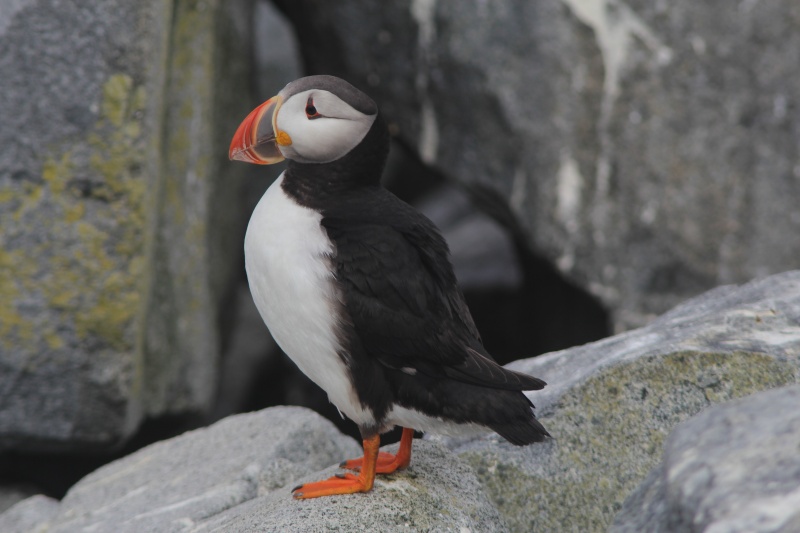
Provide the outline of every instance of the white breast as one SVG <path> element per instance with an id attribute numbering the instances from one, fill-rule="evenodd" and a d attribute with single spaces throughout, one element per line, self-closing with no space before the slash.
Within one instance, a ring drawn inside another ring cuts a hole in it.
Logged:
<path id="1" fill-rule="evenodd" d="M 309 378 L 327 392 L 330 401 L 343 413 L 359 425 L 374 425 L 372 413 L 361 405 L 352 386 L 348 371 L 338 352 L 340 348 L 333 311 L 336 293 L 329 261 L 334 248 L 320 224 L 321 214 L 298 204 L 282 190 L 283 174 L 260 200 L 249 222 L 245 239 L 245 264 L 251 292 L 259 312 L 279 346 Z"/>

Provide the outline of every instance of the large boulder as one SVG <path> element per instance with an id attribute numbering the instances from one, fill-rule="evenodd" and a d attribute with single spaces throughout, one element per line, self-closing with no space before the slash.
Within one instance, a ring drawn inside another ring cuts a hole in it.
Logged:
<path id="1" fill-rule="evenodd" d="M 756 395 L 709 409 L 681 424 L 670 436 L 665 446 L 663 460 L 625 502 L 610 530 L 615 533 L 633 533 L 645 531 L 652 533 L 718 531 L 749 533 L 790 533 L 800 531 L 800 386 L 790 386 Z"/>
<path id="2" fill-rule="evenodd" d="M 230 417 L 212 426 L 143 449 L 89 475 L 72 488 L 60 504 L 39 496 L 23 501 L 0 517 L 0 530 L 11 533 L 40 529 L 53 533 L 83 530 L 134 532 L 222 531 L 227 532 L 273 531 L 294 532 L 339 530 L 344 531 L 402 529 L 410 531 L 503 531 L 503 523 L 469 467 L 440 445 L 427 442 L 416 442 L 414 464 L 408 471 L 378 480 L 373 491 L 367 494 L 296 501 L 290 496 L 293 485 L 334 475 L 338 461 L 361 455 L 357 442 L 339 433 L 331 423 L 307 409 L 282 407 Z"/>
<path id="3" fill-rule="evenodd" d="M 512 363 L 509 367 L 543 378 L 549 383 L 543 391 L 531 394 L 540 420 L 555 438 L 543 445 L 517 448 L 498 441 L 496 435 L 465 443 L 451 442 L 451 447 L 475 469 L 481 482 L 511 528 L 516 531 L 598 531 L 606 529 L 626 498 L 658 463 L 666 437 L 676 425 L 712 405 L 765 390 L 800 382 L 800 270 L 755 281 L 740 287 L 724 286 L 683 304 L 646 327 L 580 347 Z"/>
<path id="4" fill-rule="evenodd" d="M 360 1 L 277 0 L 294 21 L 309 71 L 341 75 L 372 94 L 389 118 L 394 132 L 429 165 L 482 197 L 494 198 L 523 232 L 531 249 L 549 259 L 566 276 L 601 299 L 609 307 L 618 330 L 641 325 L 691 296 L 714 287 L 792 269 L 800 252 L 800 217 L 795 214 L 800 191 L 799 113 L 800 78 L 794 74 L 800 59 L 800 6 L 793 0 L 743 3 L 734 10 L 727 2 L 578 0 Z"/>
<path id="5" fill-rule="evenodd" d="M 386 477 L 379 475 L 372 491 L 363 495 L 293 501 L 288 491 L 288 486 L 221 513 L 201 524 L 197 531 L 221 532 L 279 531 L 283 532 L 332 531 L 506 531 L 505 523 L 469 466 L 442 446 L 432 442 L 415 441 L 412 465 L 408 470 Z M 338 471 L 335 466 L 300 478 L 297 484 L 330 477 Z M 386 449 L 396 452 L 396 445 Z"/>
<path id="6" fill-rule="evenodd" d="M 791 272 L 736 287 L 722 287 L 673 310 L 649 326 L 585 346 L 514 363 L 511 367 L 544 378 L 550 385 L 531 394 L 541 421 L 555 438 L 519 449 L 492 435 L 464 441 L 415 442 L 411 469 L 380 479 L 371 493 L 297 502 L 290 498 L 292 485 L 333 475 L 339 460 L 359 455 L 359 446 L 319 416 L 301 408 L 273 408 L 257 413 L 235 416 L 209 427 L 148 447 L 96 471 L 77 483 L 60 503 L 40 496 L 29 497 L 0 515 L 0 531 L 107 529 L 126 531 L 289 531 L 405 528 L 413 530 L 603 531 L 628 500 L 617 526 L 643 530 L 662 527 L 666 520 L 692 520 L 701 514 L 711 522 L 735 516 L 738 502 L 750 497 L 748 515 L 768 517 L 796 500 L 797 387 L 710 411 L 666 439 L 677 425 L 715 404 L 800 382 L 800 272 Z M 757 471 L 756 464 L 763 469 L 750 477 L 759 484 L 753 488 L 739 487 L 735 477 L 742 467 Z M 718 456 L 698 455 L 695 450 L 717 446 Z M 704 475 L 691 476 L 691 464 L 707 465 L 696 470 Z M 666 441 L 665 465 L 656 469 Z M 797 518 L 790 513 L 779 516 L 786 524 Z M 658 506 L 668 504 L 671 514 L 666 516 Z M 770 453 L 756 449 L 765 443 L 769 445 Z"/>
<path id="7" fill-rule="evenodd" d="M 144 416 L 196 412 L 207 409 L 215 393 L 220 345 L 219 308 L 237 274 L 242 221 L 236 200 L 241 186 L 233 168 L 223 165 L 230 135 L 251 105 L 247 95 L 250 0 L 220 1 L 114 0 L 95 5 L 47 0 L 21 0 L 0 6 L 0 222 L 0 449 L 57 450 L 111 447 L 132 434 Z"/>
<path id="8" fill-rule="evenodd" d="M 0 526 L 6 533 L 21 533 L 42 532 L 48 525 L 48 521 L 56 516 L 59 510 L 59 501 L 44 495 L 34 495 L 18 503 L 7 512 L 0 514 Z"/>
<path id="9" fill-rule="evenodd" d="M 127 531 L 233 531 L 422 530 L 601 531 L 607 529 L 627 498 L 624 525 L 642 500 L 664 501 L 657 495 L 673 490 L 670 503 L 675 512 L 725 518 L 749 490 L 733 477 L 678 476 L 665 487 L 651 471 L 657 466 L 666 437 L 681 422 L 715 404 L 800 382 L 800 272 L 791 272 L 736 287 L 723 287 L 685 304 L 644 328 L 585 346 L 514 363 L 511 367 L 546 379 L 549 386 L 531 394 L 540 419 L 555 438 L 527 447 L 514 447 L 493 434 L 467 440 L 416 441 L 409 470 L 380 478 L 370 493 L 295 502 L 290 495 L 291 486 L 333 475 L 340 460 L 360 455 L 359 446 L 318 415 L 301 408 L 282 407 L 231 417 L 211 426 L 148 447 L 101 468 L 77 483 L 60 503 L 38 495 L 21 501 L 0 516 L 0 531 L 73 531 L 81 529 Z M 739 457 L 748 469 L 766 457 L 757 447 L 766 442 L 775 455 L 770 465 L 785 465 L 784 477 L 774 478 L 765 471 L 752 477 L 772 490 L 751 502 L 751 516 L 774 516 L 775 502 L 793 502 L 797 492 L 787 489 L 796 474 L 797 387 L 784 396 L 755 397 L 709 414 L 681 430 L 668 442 L 664 469 L 685 473 L 696 448 L 734 439 L 755 445 L 743 451 L 732 441 L 705 470 L 720 472 Z M 658 528 L 664 516 L 658 508 L 639 518 Z M 714 418 L 723 412 L 729 421 L 741 417 L 741 428 Z M 773 399 L 776 412 L 755 421 Z M 769 485 L 777 478 L 787 483 Z"/>

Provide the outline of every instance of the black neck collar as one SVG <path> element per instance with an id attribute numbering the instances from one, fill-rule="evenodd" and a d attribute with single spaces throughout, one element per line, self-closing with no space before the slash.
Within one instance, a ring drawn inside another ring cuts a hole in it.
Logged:
<path id="1" fill-rule="evenodd" d="M 324 164 L 302 163 L 289 160 L 282 184 L 283 190 L 300 204 L 313 208 L 319 208 L 325 205 L 330 199 L 364 187 L 379 186 L 382 173 L 389 152 L 389 141 L 388 128 L 379 112 L 365 138 L 354 148 L 344 156 L 337 160 Z"/>

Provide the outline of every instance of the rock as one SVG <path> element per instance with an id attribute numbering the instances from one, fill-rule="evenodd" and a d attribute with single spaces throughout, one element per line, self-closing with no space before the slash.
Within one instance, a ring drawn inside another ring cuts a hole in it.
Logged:
<path id="1" fill-rule="evenodd" d="M 263 494 L 280 489 L 286 500 L 291 500 L 289 489 L 297 478 L 358 454 L 361 448 L 351 439 L 340 434 L 330 423 L 307 409 L 279 407 L 227 418 L 207 428 L 192 431 L 175 438 L 148 446 L 122 459 L 102 467 L 73 486 L 61 502 L 57 512 L 38 525 L 53 533 L 92 529 L 99 531 L 135 532 L 142 531 L 183 531 L 216 514 Z M 25 500 L 6 513 L 14 513 L 30 500 Z M 4 524 L 5 514 L 0 516 L 0 525 Z"/>
<path id="2" fill-rule="evenodd" d="M 666 437 L 676 425 L 711 405 L 800 381 L 800 270 L 758 280 L 740 287 L 722 287 L 678 307 L 649 326 L 588 345 L 513 363 L 508 367 L 535 375 L 548 382 L 546 389 L 529 395 L 537 407 L 537 415 L 555 439 L 542 445 L 515 448 L 492 436 L 468 442 L 449 441 L 449 445 L 477 471 L 477 476 L 513 531 L 599 531 L 607 528 L 629 494 L 657 463 Z"/>
<path id="3" fill-rule="evenodd" d="M 8 510 L 0 514 L 0 530 L 9 533 L 38 533 L 46 529 L 48 521 L 58 513 L 59 505 L 58 501 L 43 495 L 35 495 L 21 501 Z"/>
<path id="4" fill-rule="evenodd" d="M 503 521 L 468 466 L 439 444 L 419 440 L 414 443 L 412 466 L 406 471 L 388 476 L 378 476 L 375 487 L 370 493 L 299 501 L 293 501 L 286 491 L 276 491 L 219 514 L 198 526 L 197 532 L 243 532 L 268 530 L 286 532 L 323 531 L 506 531 Z M 333 467 L 299 479 L 298 483 L 314 481 L 336 474 L 337 469 Z M 388 449 L 396 450 L 396 445 Z"/>
<path id="5" fill-rule="evenodd" d="M 303 501 L 293 500 L 290 488 L 300 483 L 332 476 L 341 460 L 360 456 L 360 447 L 351 439 L 340 434 L 330 422 L 303 408 L 277 407 L 254 413 L 230 417 L 208 428 L 194 431 L 150 446 L 97 470 L 74 486 L 52 513 L 52 503 L 45 506 L 40 521 L 31 521 L 32 510 L 42 507 L 42 496 L 27 499 L 0 516 L 0 530 L 13 532 L 39 528 L 53 533 L 83 530 L 130 532 L 223 531 L 227 532 L 272 531 L 383 530 L 394 527 L 417 531 L 489 531 L 504 531 L 502 520 L 480 486 L 472 470 L 439 444 L 416 441 L 413 466 L 408 471 L 379 479 L 371 493 Z"/>
<path id="6" fill-rule="evenodd" d="M 392 123 L 392 130 L 430 166 L 476 193 L 499 199 L 527 237 L 529 248 L 549 259 L 565 276 L 600 298 L 612 312 L 617 331 L 642 325 L 685 299 L 722 284 L 736 283 L 795 268 L 800 244 L 800 220 L 795 208 L 800 192 L 800 147 L 791 140 L 800 127 L 797 112 L 800 78 L 794 76 L 800 48 L 800 8 L 794 0 L 746 3 L 734 10 L 717 3 L 596 0 L 411 1 L 395 0 L 368 5 L 360 1 L 278 0 L 294 23 L 309 72 L 341 75 L 373 95 Z"/>
<path id="7" fill-rule="evenodd" d="M 289 82 L 302 76 L 301 61 L 299 50 L 292 27 L 283 14 L 270 2 L 259 1 L 255 3 L 252 23 L 254 27 L 253 34 L 253 52 L 258 85 L 257 89 L 259 103 L 275 95 Z"/>
<path id="8" fill-rule="evenodd" d="M 678 475 L 666 479 L 683 485 L 665 487 L 657 480 L 693 461 L 706 460 L 692 450 L 727 443 L 708 465 L 710 472 L 730 459 L 752 471 L 764 453 L 751 455 L 738 445 L 773 443 L 782 435 L 785 443 L 771 444 L 775 463 L 782 465 L 786 478 L 774 478 L 767 472 L 751 475 L 761 499 L 741 510 L 792 526 L 796 516 L 780 514 L 797 494 L 784 490 L 797 475 L 796 450 L 797 413 L 781 414 L 797 404 L 798 387 L 784 389 L 780 401 L 769 394 L 750 407 L 745 402 L 706 415 L 674 435 L 667 445 L 665 473 L 655 469 L 668 434 L 680 423 L 715 404 L 800 382 L 800 270 L 757 280 L 740 287 L 722 287 L 682 305 L 646 327 L 599 342 L 514 363 L 509 367 L 544 378 L 550 385 L 531 394 L 540 419 L 555 438 L 530 447 L 513 447 L 494 434 L 471 440 L 416 441 L 411 469 L 379 480 L 375 490 L 367 494 L 297 502 L 289 494 L 292 485 L 333 475 L 340 460 L 360 455 L 359 446 L 318 415 L 301 408 L 282 407 L 231 417 L 211 426 L 148 447 L 99 469 L 74 485 L 53 513 L 51 505 L 28 498 L 0 516 L 0 531 L 15 531 L 10 525 L 21 523 L 54 532 L 84 529 L 130 531 L 216 531 L 366 529 L 406 528 L 414 530 L 604 531 L 629 497 L 619 523 L 629 518 L 638 502 L 666 501 L 715 520 L 728 520 L 742 507 L 737 502 L 751 490 L 726 474 L 711 478 L 709 491 L 688 491 L 699 479 Z M 657 508 L 641 518 L 658 528 L 666 511 Z M 42 508 L 42 520 L 32 521 L 32 510 Z M 778 492 L 759 492 L 762 481 Z"/>
<path id="9" fill-rule="evenodd" d="M 35 495 L 39 492 L 34 486 L 26 484 L 4 484 L 0 486 L 0 513 L 4 513 L 3 512 L 17 503 L 31 496 Z"/>
<path id="10" fill-rule="evenodd" d="M 677 531 L 685 532 L 716 531 L 751 533 L 772 532 L 791 532 L 800 530 L 800 402 L 800 386 L 791 386 L 761 393 L 711 408 L 680 424 L 669 437 L 665 446 L 663 460 L 625 502 L 610 530 L 616 533 L 648 531 L 653 533 Z"/>
<path id="11" fill-rule="evenodd" d="M 230 257 L 240 257 L 242 219 L 235 201 L 241 189 L 237 168 L 227 165 L 225 149 L 239 119 L 252 107 L 247 93 L 249 0 L 182 2 L 112 0 L 99 7 L 48 0 L 4 2 L 0 12 L 0 117 L 0 276 L 0 449 L 35 451 L 111 448 L 130 436 L 144 417 L 206 411 L 215 393 L 220 344 L 220 306 L 239 270 Z"/>

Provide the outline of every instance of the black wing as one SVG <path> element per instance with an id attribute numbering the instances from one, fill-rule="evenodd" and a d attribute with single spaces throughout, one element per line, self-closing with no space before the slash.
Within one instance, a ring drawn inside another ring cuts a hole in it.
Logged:
<path id="1" fill-rule="evenodd" d="M 539 390 L 546 384 L 539 379 L 502 368 L 486 352 L 453 273 L 447 245 L 431 221 L 386 191 L 380 201 L 347 214 L 324 216 L 322 223 L 336 247 L 336 274 L 354 330 L 367 354 L 391 369 L 404 369 L 489 387 L 513 390 Z"/>

